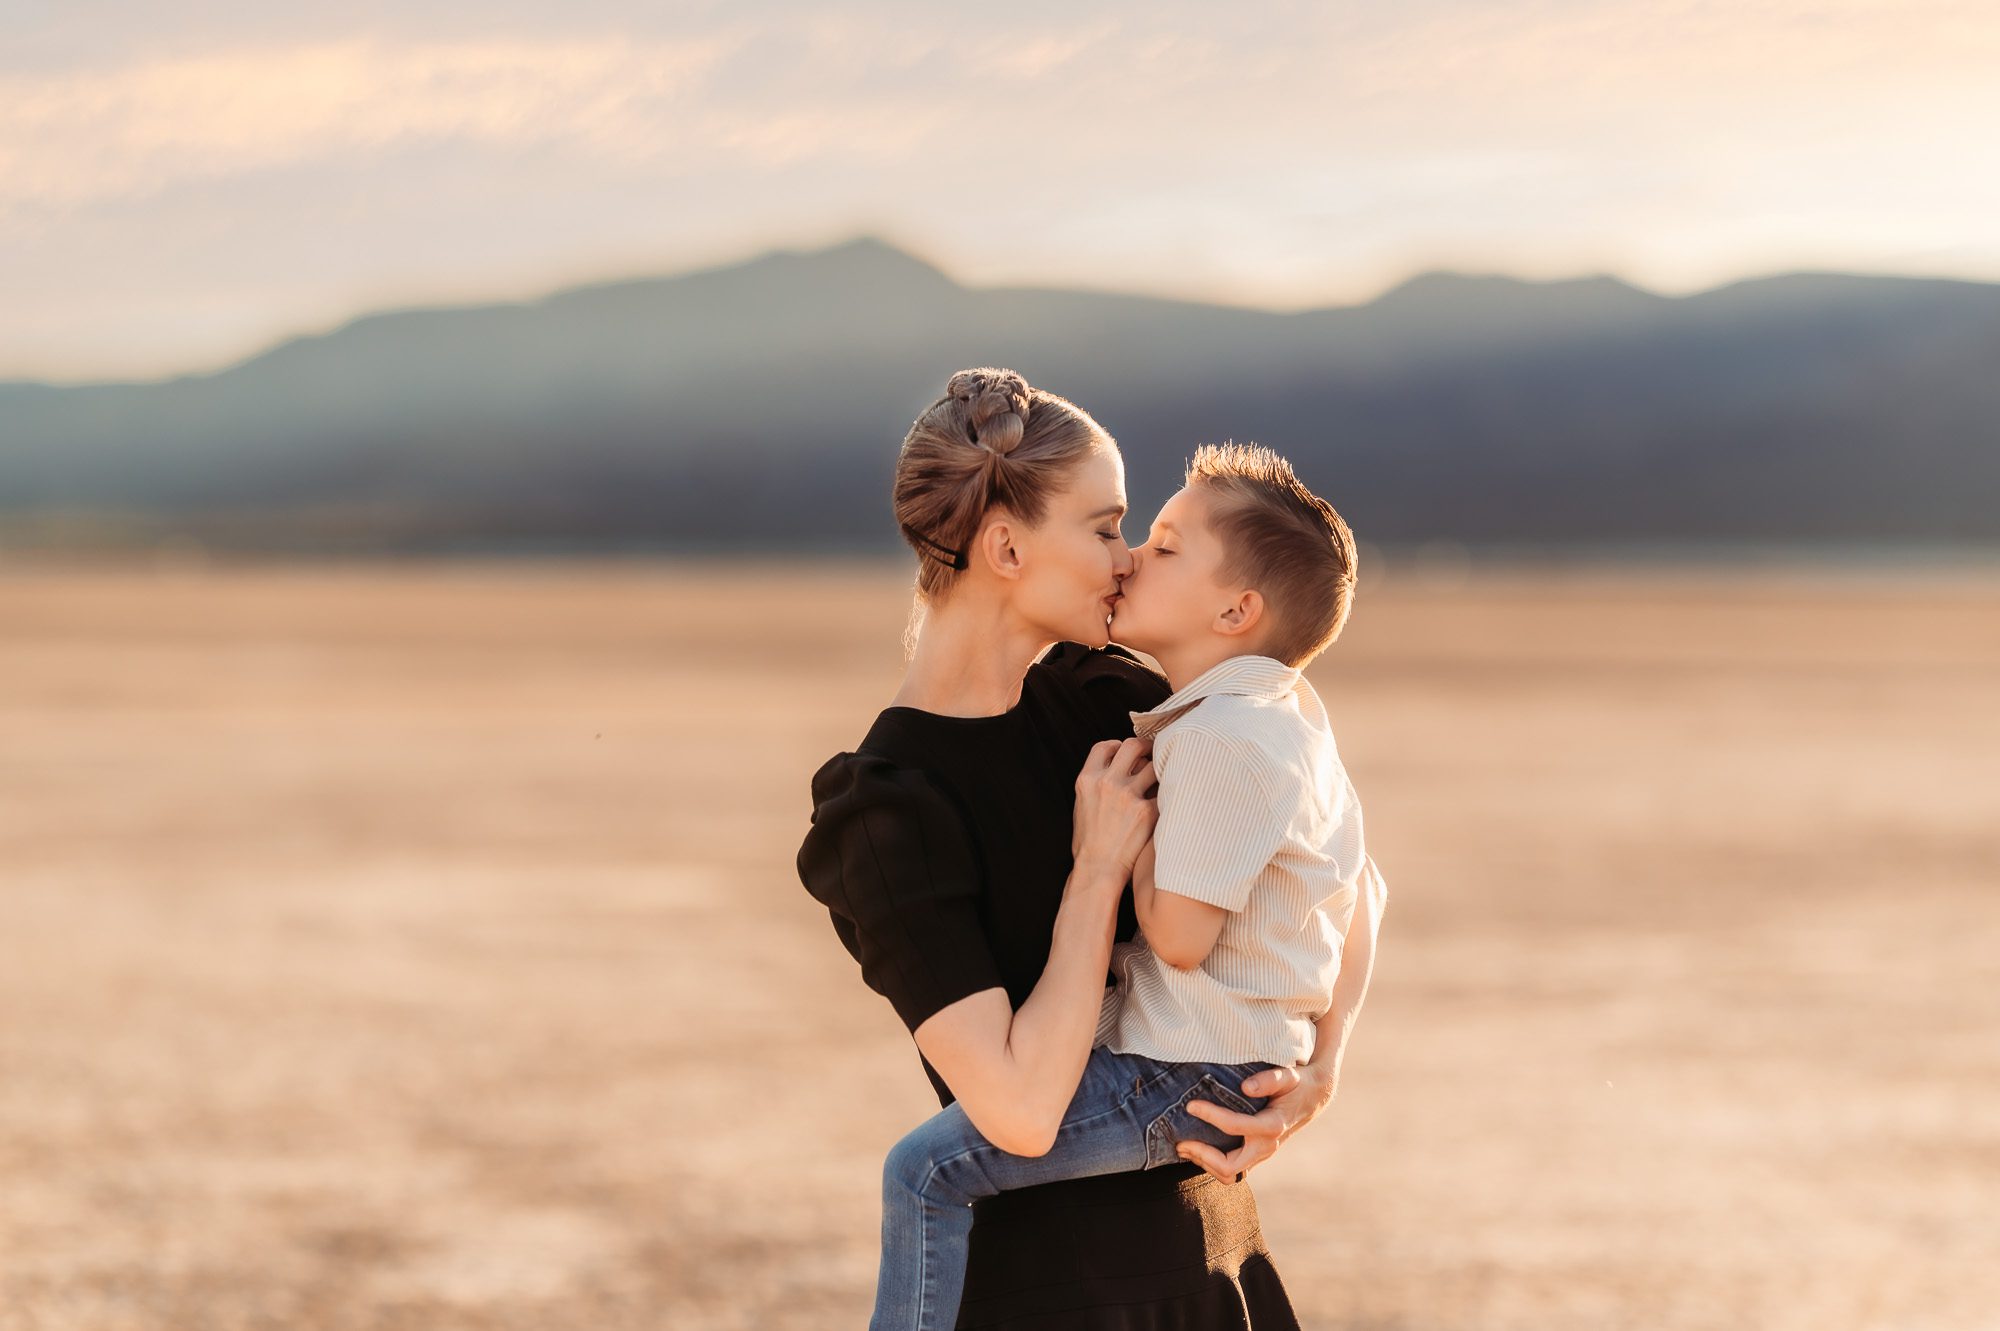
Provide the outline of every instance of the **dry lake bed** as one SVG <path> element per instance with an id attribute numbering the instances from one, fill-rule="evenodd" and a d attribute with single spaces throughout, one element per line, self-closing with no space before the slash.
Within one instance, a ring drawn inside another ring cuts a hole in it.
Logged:
<path id="1" fill-rule="evenodd" d="M 872 1286 L 879 1154 L 932 1105 L 908 1038 L 860 977 L 793 873 L 814 767 L 856 741 L 897 680 L 908 571 L 869 562 L 790 568 L 639 562 L 237 567 L 180 563 L 153 568 L 14 567 L 0 584 L 0 1331 L 232 1331 L 236 1328 L 809 1329 L 860 1327 Z M 1437 579 L 1391 569 L 1365 585 L 1347 636 L 1315 666 L 1391 892 L 1379 966 L 1334 1108 L 1254 1176 L 1272 1246 L 1307 1327 L 1403 1331 L 1956 1331 L 2000 1325 L 2000 576 L 1933 572 L 1505 569 Z"/>

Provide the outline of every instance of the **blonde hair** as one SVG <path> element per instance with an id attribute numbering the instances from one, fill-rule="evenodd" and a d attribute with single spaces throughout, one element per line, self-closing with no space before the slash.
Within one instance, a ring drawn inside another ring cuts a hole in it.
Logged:
<path id="1" fill-rule="evenodd" d="M 910 629 L 913 634 L 924 603 L 944 597 L 970 563 L 972 543 L 988 511 L 999 505 L 1030 526 L 1038 525 L 1075 468 L 1096 447 L 1116 447 L 1112 438 L 1087 412 L 1055 394 L 1030 387 L 1021 375 L 1003 368 L 973 368 L 951 375 L 943 395 L 912 424 L 899 452 L 892 489 L 894 514 L 906 541 L 920 557 L 915 587 L 919 603 Z"/>
<path id="2" fill-rule="evenodd" d="M 1229 443 L 1199 447 L 1186 470 L 1185 484 L 1201 487 L 1210 499 L 1209 524 L 1224 544 L 1223 578 L 1257 590 L 1267 603 L 1266 653 L 1292 666 L 1305 666 L 1337 638 L 1350 612 L 1357 576 L 1357 552 L 1353 534 L 1335 509 L 1300 483 L 1287 460 L 1262 445 Z"/>

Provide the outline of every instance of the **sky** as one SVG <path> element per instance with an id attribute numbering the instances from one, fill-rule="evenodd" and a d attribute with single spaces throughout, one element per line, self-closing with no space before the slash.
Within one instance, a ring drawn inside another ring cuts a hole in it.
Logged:
<path id="1" fill-rule="evenodd" d="M 221 367 L 280 339 L 385 307 L 533 297 L 578 282 L 657 274 L 872 233 L 914 251 L 970 284 L 1074 285 L 1284 308 L 1352 303 L 1432 267 L 1546 278 L 1608 271 L 1666 293 L 1801 267 L 2000 279 L 2000 5 L 1916 0 L 1825 3 L 1403 0 L 1304 4 L 1046 3 L 995 8 L 869 0 L 658 4 L 629 0 L 350 0 L 340 5 L 239 0 L 0 0 L 0 378 L 146 378 Z"/>

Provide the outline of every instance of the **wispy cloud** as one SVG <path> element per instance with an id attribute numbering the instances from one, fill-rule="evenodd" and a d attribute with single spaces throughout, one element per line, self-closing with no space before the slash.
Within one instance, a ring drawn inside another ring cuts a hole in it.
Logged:
<path id="1" fill-rule="evenodd" d="M 590 151 L 633 157 L 670 148 L 675 106 L 687 106 L 702 74 L 726 52 L 726 42 L 712 40 L 640 47 L 620 42 L 492 43 L 391 47 L 365 41 L 178 58 L 61 77 L 0 79 L 0 103 L 9 109 L 0 129 L 0 205 L 64 206 L 151 191 L 184 181 L 258 170 L 320 155 L 363 152 L 410 141 L 454 141 L 521 146 L 567 139 Z"/>
<path id="2" fill-rule="evenodd" d="M 1514 7 L 1446 0 L 1396 5 L 1045 4 L 1028 16 L 977 24 L 907 0 L 657 8 L 626 0 L 583 0 L 571 11 L 493 0 L 477 39 L 459 0 L 360 1 L 357 12 L 242 6 L 230 25 L 169 40 L 166 5 L 136 9 L 137 38 L 93 61 L 83 18 L 64 28 L 44 69 L 0 63 L 0 287 L 0 366 L 130 362 L 142 344 L 168 348 L 191 303 L 227 307 L 206 325 L 246 339 L 389 290 L 421 297 L 639 262 L 652 267 L 870 226 L 914 240 L 972 279 L 1078 281 L 1286 304 L 1350 297 L 1421 262 L 1546 273 L 1617 265 L 1656 285 L 1684 286 L 1786 261 L 1896 267 L 1900 256 L 1981 255 L 1972 269 L 2000 272 L 1990 221 L 2000 180 L 1981 169 L 2000 110 L 2000 12 L 1961 0 L 1551 0 Z"/>

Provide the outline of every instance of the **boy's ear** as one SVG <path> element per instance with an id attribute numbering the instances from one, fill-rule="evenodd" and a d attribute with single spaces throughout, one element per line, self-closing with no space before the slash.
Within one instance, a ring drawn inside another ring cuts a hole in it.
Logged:
<path id="1" fill-rule="evenodd" d="M 1018 579 L 1022 573 L 1022 561 L 1016 541 L 1017 524 L 1012 514 L 1003 508 L 996 507 L 975 538 L 973 558 L 979 559 L 998 576 L 1009 579 Z"/>
<path id="2" fill-rule="evenodd" d="M 1264 601 L 1260 593 L 1254 589 L 1246 589 L 1238 594 L 1235 600 L 1218 615 L 1214 626 L 1217 632 L 1231 636 L 1247 634 L 1260 623 L 1264 609 Z"/>

